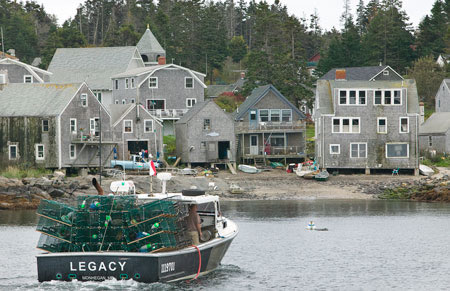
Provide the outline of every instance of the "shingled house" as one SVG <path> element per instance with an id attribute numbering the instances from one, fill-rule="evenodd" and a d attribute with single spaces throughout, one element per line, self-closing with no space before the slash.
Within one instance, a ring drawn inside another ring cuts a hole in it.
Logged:
<path id="1" fill-rule="evenodd" d="M 441 84 L 435 97 L 435 112 L 450 112 L 450 79 L 444 79 Z"/>
<path id="2" fill-rule="evenodd" d="M 0 85 L 3 85 L 11 83 L 40 83 L 49 82 L 49 79 L 52 73 L 33 66 L 27 64 L 15 59 L 9 58 L 2 58 L 0 61 Z"/>
<path id="3" fill-rule="evenodd" d="M 107 111 L 97 100 L 86 84 L 10 84 L 0 91 L 0 101 L 2 105 L 0 109 L 0 166 L 12 165 L 33 166 L 49 168 L 86 167 L 98 167 L 98 151 L 100 134 L 103 138 L 102 153 L 102 159 L 106 165 L 111 154 L 113 145 L 112 138 L 103 132 L 110 132 L 110 116 Z"/>
<path id="4" fill-rule="evenodd" d="M 237 147 L 238 155 L 242 161 L 249 162 L 261 159 L 268 160 L 272 160 L 297 161 L 302 160 L 306 157 L 305 153 L 306 135 L 305 115 L 295 106 L 290 102 L 272 85 L 267 85 L 256 88 L 239 107 L 234 114 L 235 124 L 235 131 L 238 138 L 238 143 Z"/>
<path id="5" fill-rule="evenodd" d="M 368 174 L 373 170 L 409 169 L 418 174 L 418 157 L 419 105 L 416 85 L 416 81 L 405 79 L 388 66 L 377 66 L 373 67 L 359 67 L 336 69 L 332 69 L 317 82 L 314 117 L 316 132 L 316 160 L 321 168 L 328 169 L 363 169 Z"/>
<path id="6" fill-rule="evenodd" d="M 215 102 L 210 99 L 204 102 L 199 102 L 180 119 L 176 123 L 176 141 L 177 157 L 181 157 L 181 162 L 189 164 L 227 164 L 230 162 L 236 162 L 235 158 L 236 148 L 235 141 L 234 122 L 232 117 L 221 109 Z"/>
<path id="7" fill-rule="evenodd" d="M 435 112 L 427 119 L 425 123 L 420 126 L 419 137 L 420 150 L 427 151 L 434 151 L 441 154 L 446 154 L 450 153 L 450 112 Z"/>

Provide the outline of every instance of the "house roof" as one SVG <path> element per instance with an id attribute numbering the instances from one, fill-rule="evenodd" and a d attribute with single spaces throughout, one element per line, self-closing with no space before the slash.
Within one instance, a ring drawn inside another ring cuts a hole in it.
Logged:
<path id="1" fill-rule="evenodd" d="M 214 107 L 215 106 L 229 118 L 233 121 L 232 116 L 229 115 L 231 114 L 228 114 L 218 105 L 211 99 L 208 99 L 208 100 L 201 102 L 196 103 L 193 107 L 176 122 L 178 124 L 182 124 L 187 123 L 196 115 L 200 112 L 210 103 L 212 103 Z"/>
<path id="2" fill-rule="evenodd" d="M 419 131 L 419 135 L 440 134 L 444 134 L 448 131 L 450 130 L 450 112 L 438 112 L 434 113 L 420 126 Z"/>
<path id="3" fill-rule="evenodd" d="M 346 82 L 331 80 L 323 80 L 321 79 L 317 81 L 316 98 L 316 105 L 321 114 L 334 114 L 333 95 L 333 90 L 337 88 L 348 88 L 380 89 L 389 88 L 396 89 L 407 88 L 407 113 L 419 113 L 419 101 L 416 84 L 415 80 L 411 79 L 392 81 L 350 81 Z"/>
<path id="4" fill-rule="evenodd" d="M 239 106 L 234 115 L 234 119 L 241 119 L 244 114 L 253 106 L 259 101 L 270 91 L 271 91 L 285 103 L 291 107 L 293 111 L 297 113 L 302 119 L 307 117 L 295 106 L 275 88 L 273 85 L 269 84 L 270 85 L 261 86 L 256 88 L 252 91 L 251 95 L 247 97 L 245 101 Z"/>
<path id="5" fill-rule="evenodd" d="M 345 69 L 346 73 L 346 81 L 368 81 L 370 80 L 383 71 L 387 68 L 391 68 L 386 65 L 384 66 L 374 66 L 358 67 L 336 68 L 332 69 L 319 79 L 322 80 L 335 80 L 336 70 Z"/>
<path id="6" fill-rule="evenodd" d="M 117 126 L 118 123 L 127 116 L 130 112 L 131 111 L 136 108 L 137 104 L 112 104 L 108 106 L 111 114 L 111 120 L 113 127 Z M 142 111 L 146 112 L 149 116 L 162 126 L 162 120 L 154 116 L 141 105 L 140 106 L 140 112 Z"/>
<path id="7" fill-rule="evenodd" d="M 136 45 L 139 50 L 140 54 L 144 54 L 155 53 L 165 54 L 165 51 L 160 44 L 149 28 L 147 28 L 145 32 L 139 41 L 137 45 Z"/>
<path id="8" fill-rule="evenodd" d="M 132 59 L 137 53 L 137 48 L 133 46 L 128 46 L 124 47 L 105 47 L 83 48 L 58 48 L 55 53 L 49 66 L 48 71 L 52 72 L 51 83 L 58 83 L 85 82 L 93 89 L 101 89 L 110 90 L 112 87 L 111 76 L 123 72 L 127 70 Z"/>
<path id="9" fill-rule="evenodd" d="M 43 83 L 44 81 L 40 76 L 35 73 L 38 72 L 47 75 L 52 75 L 52 73 L 48 71 L 44 70 L 34 66 L 29 65 L 18 60 L 19 59 L 6 58 L 2 58 L 4 59 L 0 59 L 0 64 L 15 64 L 23 67 L 33 75 L 35 79 L 36 79 Z"/>
<path id="10" fill-rule="evenodd" d="M 65 108 L 78 91 L 83 84 L 65 84 L 35 83 L 31 84 L 17 83 L 12 83 L 7 85 L 0 92 L 0 115 L 4 117 L 25 116 L 56 116 L 62 113 Z"/>

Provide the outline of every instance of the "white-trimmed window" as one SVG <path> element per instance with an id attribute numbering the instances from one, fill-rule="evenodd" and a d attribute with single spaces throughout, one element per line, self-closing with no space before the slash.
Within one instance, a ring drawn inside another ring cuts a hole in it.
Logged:
<path id="1" fill-rule="evenodd" d="M 360 118 L 354 118 L 340 117 L 338 118 L 333 118 L 332 121 L 332 133 L 360 133 Z"/>
<path id="2" fill-rule="evenodd" d="M 187 98 L 186 101 L 186 107 L 191 108 L 189 107 L 193 107 L 196 103 L 196 98 Z"/>
<path id="3" fill-rule="evenodd" d="M 387 118 L 385 117 L 380 117 L 378 118 L 377 119 L 377 133 L 386 134 L 387 132 Z"/>
<path id="4" fill-rule="evenodd" d="M 210 130 L 211 128 L 211 120 L 209 119 L 204 119 L 203 128 L 203 130 Z"/>
<path id="5" fill-rule="evenodd" d="M 283 109 L 282 111 L 281 109 L 282 116 L 281 118 L 282 122 L 292 122 L 292 110 L 290 109 Z"/>
<path id="6" fill-rule="evenodd" d="M 36 144 L 35 147 L 35 152 L 36 160 L 44 160 L 45 158 L 45 149 L 44 144 Z"/>
<path id="7" fill-rule="evenodd" d="M 48 132 L 49 130 L 49 120 L 45 119 L 43 120 L 42 121 L 42 132 Z"/>
<path id="8" fill-rule="evenodd" d="M 94 91 L 94 94 L 99 102 L 101 103 L 102 101 L 102 92 L 100 92 L 96 91 L 95 93 Z"/>
<path id="9" fill-rule="evenodd" d="M 125 81 L 125 89 L 129 89 L 129 85 L 130 81 L 129 78 L 126 78 Z"/>
<path id="10" fill-rule="evenodd" d="M 135 102 L 135 98 L 131 98 L 130 100 L 133 105 Z"/>
<path id="11" fill-rule="evenodd" d="M 88 106 L 88 102 L 87 95 L 88 94 L 84 93 L 80 95 L 80 100 L 81 106 L 85 107 Z"/>
<path id="12" fill-rule="evenodd" d="M 401 97 L 401 90 L 375 90 L 374 93 L 374 105 L 401 105 L 402 102 Z"/>
<path id="13" fill-rule="evenodd" d="M 33 76 L 31 75 L 24 75 L 23 79 L 24 81 L 24 83 L 33 83 Z"/>
<path id="14" fill-rule="evenodd" d="M 158 88 L 158 77 L 150 77 L 149 80 L 149 88 Z"/>
<path id="15" fill-rule="evenodd" d="M 185 77 L 185 88 L 189 89 L 193 89 L 194 87 L 194 82 L 192 77 Z"/>
<path id="16" fill-rule="evenodd" d="M 386 146 L 386 158 L 409 158 L 409 144 L 407 143 L 387 143 Z"/>
<path id="17" fill-rule="evenodd" d="M 386 70 L 384 71 L 383 72 L 384 77 L 385 76 L 389 76 L 389 72 L 390 71 Z"/>
<path id="18" fill-rule="evenodd" d="M 206 142 L 204 141 L 203 140 L 200 144 L 200 151 L 205 152 L 206 150 Z"/>
<path id="19" fill-rule="evenodd" d="M 336 155 L 340 154 L 340 144 L 330 144 L 330 154 L 338 154 Z"/>
<path id="20" fill-rule="evenodd" d="M 135 88 L 135 79 L 133 78 L 131 78 L 131 87 L 132 89 Z"/>
<path id="21" fill-rule="evenodd" d="M 149 133 L 153 132 L 153 120 L 149 120 L 148 119 L 144 120 L 144 131 L 145 133 Z"/>
<path id="22" fill-rule="evenodd" d="M 70 121 L 70 132 L 72 133 L 76 133 L 77 131 L 77 119 L 73 118 L 71 118 Z"/>
<path id="23" fill-rule="evenodd" d="M 70 159 L 76 159 L 76 145 L 74 144 L 70 144 L 69 147 L 69 155 Z"/>
<path id="24" fill-rule="evenodd" d="M 350 157 L 353 158 L 367 158 L 367 143 L 350 143 Z"/>
<path id="25" fill-rule="evenodd" d="M 280 111 L 282 110 L 278 109 L 271 109 L 270 112 L 270 121 L 273 122 L 280 122 Z"/>
<path id="26" fill-rule="evenodd" d="M 359 90 L 351 89 L 349 90 L 339 90 L 339 104 L 342 105 L 366 105 L 366 97 L 367 91 L 365 90 Z"/>
<path id="27" fill-rule="evenodd" d="M 399 122 L 399 132 L 402 133 L 409 133 L 409 118 L 407 117 L 400 117 Z"/>
<path id="28" fill-rule="evenodd" d="M 122 99 L 122 104 L 126 104 L 126 99 Z"/>
<path id="29" fill-rule="evenodd" d="M 119 104 L 119 100 L 115 100 L 115 104 Z"/>
<path id="30" fill-rule="evenodd" d="M 123 123 L 124 128 L 124 132 L 128 133 L 132 133 L 133 131 L 133 121 L 131 120 L 124 120 Z"/>
<path id="31" fill-rule="evenodd" d="M 16 160 L 18 157 L 18 146 L 16 145 L 9 145 L 9 160 Z"/>
<path id="32" fill-rule="evenodd" d="M 114 87 L 117 91 L 119 88 L 119 80 L 115 79 L 117 80 L 114 80 Z"/>
<path id="33" fill-rule="evenodd" d="M 89 132 L 92 137 L 95 136 L 99 136 L 100 133 L 99 128 L 99 118 L 97 117 L 93 118 L 90 118 L 90 124 L 89 122 L 90 130 Z"/>
<path id="34" fill-rule="evenodd" d="M 0 84 L 6 84 L 6 74 L 0 74 Z"/>
<path id="35" fill-rule="evenodd" d="M 260 109 L 259 112 L 259 118 L 261 122 L 268 122 L 269 120 L 269 110 L 267 109 Z"/>

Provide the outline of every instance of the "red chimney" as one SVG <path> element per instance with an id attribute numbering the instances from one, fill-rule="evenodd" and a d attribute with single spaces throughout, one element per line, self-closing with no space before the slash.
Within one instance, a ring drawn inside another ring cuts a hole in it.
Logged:
<path id="1" fill-rule="evenodd" d="M 159 57 L 158 60 L 158 65 L 165 65 L 166 63 L 166 58 L 164 57 Z"/>
<path id="2" fill-rule="evenodd" d="M 346 80 L 346 70 L 344 69 L 336 69 L 335 76 L 335 80 Z"/>

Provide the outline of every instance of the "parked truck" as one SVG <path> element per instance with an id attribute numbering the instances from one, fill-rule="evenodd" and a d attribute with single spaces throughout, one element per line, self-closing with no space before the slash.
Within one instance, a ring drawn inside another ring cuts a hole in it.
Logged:
<path id="1" fill-rule="evenodd" d="M 137 155 L 131 155 L 131 159 L 129 161 L 125 160 L 111 160 L 111 167 L 118 169 L 127 170 L 149 170 L 150 164 L 150 163 L 144 160 L 141 156 Z M 156 168 L 157 166 L 158 168 L 158 163 L 154 163 Z"/>

